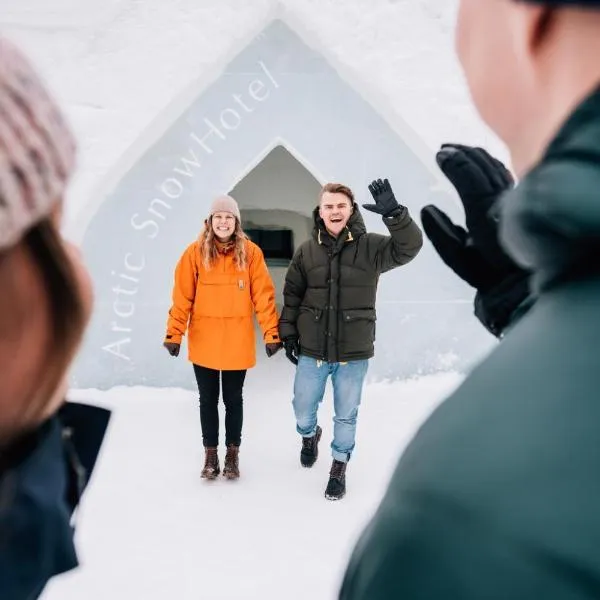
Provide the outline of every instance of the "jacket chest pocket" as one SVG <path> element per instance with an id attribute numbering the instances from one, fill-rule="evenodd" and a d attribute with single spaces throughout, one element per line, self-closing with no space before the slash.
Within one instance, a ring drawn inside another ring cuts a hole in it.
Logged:
<path id="1" fill-rule="evenodd" d="M 232 283 L 233 289 L 231 293 L 233 301 L 231 305 L 232 316 L 252 316 L 253 312 L 253 307 L 249 281 L 247 278 L 241 277 L 236 277 Z"/>
<path id="2" fill-rule="evenodd" d="M 203 280 L 199 279 L 194 309 L 194 314 L 200 316 L 227 318 L 228 317 L 251 317 L 253 313 L 253 307 L 248 276 L 241 272 L 239 275 L 225 274 Z"/>

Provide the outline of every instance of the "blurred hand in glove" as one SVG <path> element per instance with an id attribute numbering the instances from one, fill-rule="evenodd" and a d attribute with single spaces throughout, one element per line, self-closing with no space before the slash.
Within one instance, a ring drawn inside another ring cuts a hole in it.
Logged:
<path id="1" fill-rule="evenodd" d="M 502 194 L 514 187 L 514 180 L 509 170 L 499 161 L 482 149 L 462 145 L 444 144 L 436 156 L 437 164 L 456 189 L 463 205 L 466 219 L 466 229 L 453 223 L 445 213 L 433 205 L 425 206 L 421 212 L 422 223 L 425 232 L 443 261 L 460 277 L 477 290 L 475 301 L 475 314 L 485 327 L 496 336 L 500 336 L 514 312 L 529 297 L 529 273 L 514 262 L 503 249 L 498 240 L 499 199 Z"/>

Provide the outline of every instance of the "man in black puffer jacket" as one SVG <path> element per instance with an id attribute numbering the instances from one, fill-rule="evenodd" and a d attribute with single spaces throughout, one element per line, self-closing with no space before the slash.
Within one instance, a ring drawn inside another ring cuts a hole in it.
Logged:
<path id="1" fill-rule="evenodd" d="M 317 458 L 321 429 L 317 424 L 317 408 L 323 397 L 327 377 L 331 374 L 334 391 L 334 437 L 332 447 L 333 462 L 325 495 L 330 499 L 341 499 L 345 493 L 345 469 L 355 444 L 356 419 L 368 363 L 374 352 L 376 311 L 375 306 L 377 285 L 380 274 L 410 262 L 418 253 L 422 245 L 422 233 L 410 216 L 407 208 L 398 204 L 388 181 L 376 180 L 368 187 L 376 204 L 364 205 L 366 209 L 381 215 L 390 232 L 389 236 L 367 232 L 352 191 L 342 184 L 326 184 L 321 193 L 319 206 L 315 209 L 313 237 L 298 248 L 287 273 L 284 291 L 284 303 L 279 328 L 288 358 L 297 365 L 293 402 L 297 423 L 297 430 L 303 438 L 300 458 L 303 467 L 312 467 Z"/>

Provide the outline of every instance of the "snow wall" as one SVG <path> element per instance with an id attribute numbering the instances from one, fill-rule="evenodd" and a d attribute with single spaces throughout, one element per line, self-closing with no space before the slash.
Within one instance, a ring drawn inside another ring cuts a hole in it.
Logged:
<path id="1" fill-rule="evenodd" d="M 74 386 L 106 388 L 116 385 L 176 386 L 193 389 L 195 384 L 184 344 L 179 360 L 172 360 L 162 347 L 175 265 L 184 248 L 197 237 L 212 197 L 227 191 L 239 201 L 245 223 L 255 228 L 291 228 L 295 247 L 310 235 L 310 216 L 321 184 L 334 180 L 351 186 L 360 204 L 371 200 L 366 186 L 373 178 L 389 178 L 398 197 L 419 221 L 420 207 L 432 201 L 458 220 L 462 215 L 456 201 L 440 184 L 439 175 L 421 160 L 422 147 L 408 126 L 391 125 L 336 70 L 317 49 L 310 47 L 281 20 L 275 20 L 225 67 L 222 75 L 201 90 L 187 107 L 173 105 L 165 110 L 175 112 L 168 127 L 142 154 L 98 207 L 85 232 L 82 249 L 96 287 L 95 313 L 73 373 Z M 379 289 L 376 353 L 369 370 L 370 379 L 401 378 L 445 370 L 463 370 L 494 343 L 472 316 L 472 290 L 456 278 L 442 263 L 428 242 L 413 263 L 381 276 Z M 285 265 L 276 260 L 269 265 L 275 281 L 280 305 Z M 380 218 L 363 211 L 368 230 L 386 232 Z"/>

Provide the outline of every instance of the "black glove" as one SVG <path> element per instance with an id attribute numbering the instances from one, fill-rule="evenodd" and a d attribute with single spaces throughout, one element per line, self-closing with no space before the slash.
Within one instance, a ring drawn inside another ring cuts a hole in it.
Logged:
<path id="1" fill-rule="evenodd" d="M 269 343 L 265 344 L 265 348 L 267 356 L 269 358 L 276 354 L 283 346 L 284 345 L 280 342 L 276 342 L 278 343 Z"/>
<path id="2" fill-rule="evenodd" d="M 300 347 L 299 342 L 297 338 L 291 338 L 283 341 L 286 356 L 294 365 L 298 365 L 298 358 L 300 354 Z"/>
<path id="3" fill-rule="evenodd" d="M 369 186 L 369 190 L 375 201 L 375 204 L 364 204 L 363 207 L 367 210 L 386 217 L 392 216 L 401 210 L 401 206 L 396 200 L 388 179 L 383 180 L 379 179 L 371 182 Z"/>
<path id="4" fill-rule="evenodd" d="M 177 357 L 179 355 L 180 347 L 180 343 L 164 342 L 163 345 L 168 351 L 171 356 Z"/>
<path id="5" fill-rule="evenodd" d="M 444 144 L 436 156 L 438 165 L 457 190 L 464 208 L 466 219 L 466 230 L 454 224 L 446 214 L 433 205 L 425 206 L 421 212 L 422 223 L 425 232 L 443 261 L 463 279 L 477 290 L 475 301 L 475 314 L 486 328 L 498 337 L 508 324 L 514 311 L 529 295 L 529 272 L 521 268 L 506 253 L 498 241 L 499 197 L 514 186 L 514 179 L 503 163 L 491 156 L 483 149 L 460 145 Z"/>

